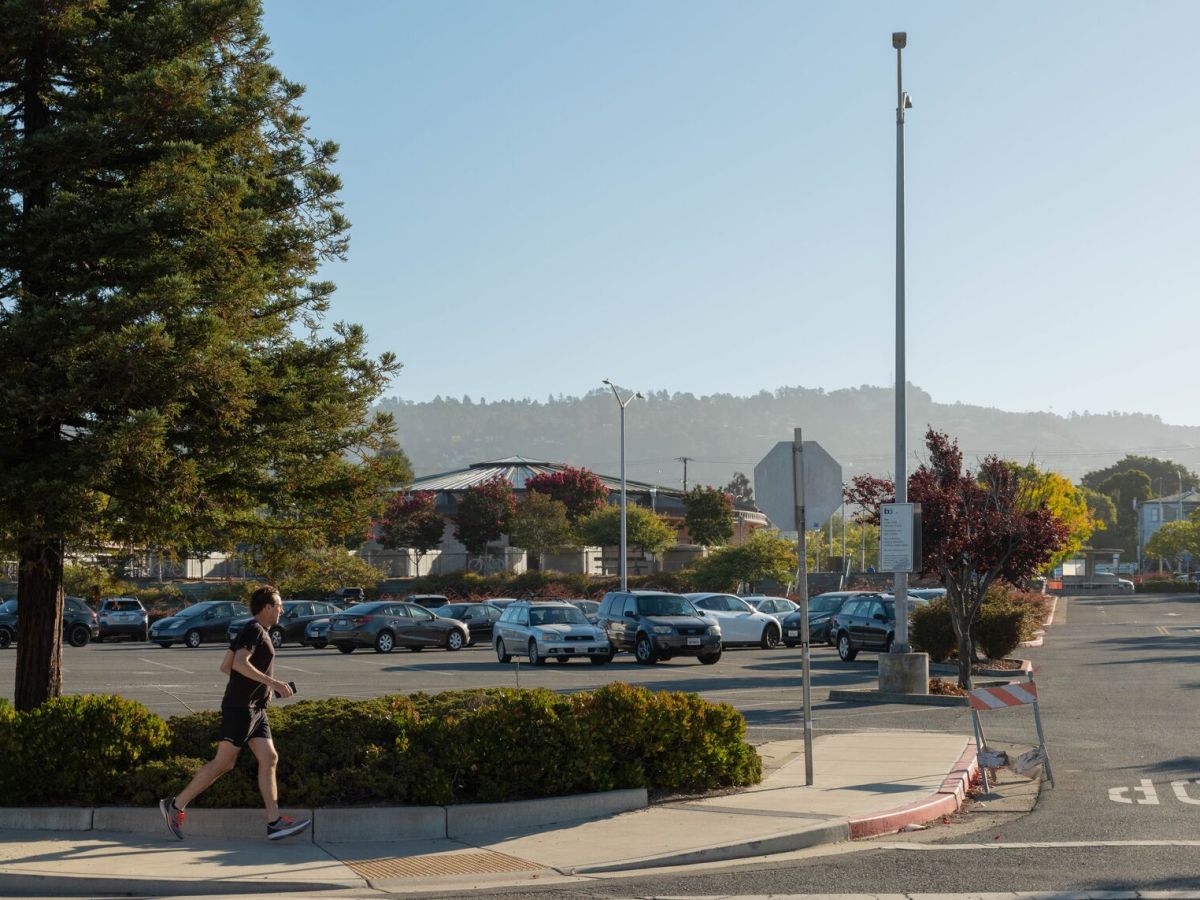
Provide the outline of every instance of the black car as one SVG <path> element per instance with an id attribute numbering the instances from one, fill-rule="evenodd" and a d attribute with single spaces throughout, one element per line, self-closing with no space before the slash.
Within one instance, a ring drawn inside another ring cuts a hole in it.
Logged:
<path id="1" fill-rule="evenodd" d="M 373 647 L 378 653 L 390 653 L 395 647 L 405 647 L 412 651 L 419 651 L 427 647 L 444 647 L 449 650 L 458 650 L 467 645 L 470 636 L 466 624 L 450 618 L 442 618 L 417 605 L 398 601 L 375 601 L 356 605 L 331 617 L 327 642 L 334 644 L 342 653 L 350 653 L 360 647 Z"/>
<path id="2" fill-rule="evenodd" d="M 284 601 L 283 610 L 279 622 L 269 630 L 270 639 L 277 649 L 286 642 L 304 642 L 307 625 L 316 620 L 325 620 L 342 611 L 331 602 L 315 601 L 291 601 Z M 228 640 L 232 641 L 253 616 L 249 615 L 233 619 L 228 626 L 227 635 Z"/>
<path id="3" fill-rule="evenodd" d="M 130 597 L 109 597 L 102 600 L 97 611 L 99 629 L 98 642 L 109 638 L 125 636 L 135 640 L 145 641 L 149 639 L 148 630 L 148 614 L 140 601 Z"/>
<path id="4" fill-rule="evenodd" d="M 676 655 L 697 657 L 702 664 L 714 664 L 720 659 L 722 651 L 721 631 L 715 620 L 702 614 L 683 595 L 654 591 L 631 590 L 606 593 L 599 608 L 596 625 L 605 632 L 614 651 L 630 650 L 639 664 L 649 665 Z"/>
<path id="5" fill-rule="evenodd" d="M 810 643 L 833 645 L 834 641 L 830 628 L 831 619 L 848 598 L 863 596 L 883 596 L 876 592 L 862 591 L 840 591 L 823 593 L 809 599 L 809 637 Z M 784 645 L 791 648 L 801 643 L 801 633 L 802 622 L 799 609 L 782 618 Z"/>
<path id="6" fill-rule="evenodd" d="M 243 603 L 230 601 L 205 601 L 185 608 L 172 615 L 154 622 L 150 628 L 149 639 L 166 649 L 179 641 L 191 648 L 195 648 L 205 641 L 226 642 L 229 625 L 234 618 L 249 616 L 250 611 Z"/>
<path id="7" fill-rule="evenodd" d="M 835 614 L 830 624 L 839 657 L 845 661 L 853 660 L 861 649 L 889 652 L 893 643 L 895 623 L 895 608 L 894 599 L 891 595 L 869 594 L 847 599 Z M 929 601 L 918 598 L 909 598 L 909 609 Z"/>
<path id="8" fill-rule="evenodd" d="M 80 647 L 99 636 L 99 626 L 97 617 L 82 598 L 68 596 L 64 598 L 63 611 L 63 637 L 71 646 Z M 16 598 L 9 598 L 0 607 L 0 649 L 8 648 L 15 640 L 17 632 L 18 602 Z"/>
<path id="9" fill-rule="evenodd" d="M 470 632 L 468 645 L 474 645 L 478 640 L 491 645 L 495 623 L 500 618 L 501 610 L 487 603 L 454 603 L 441 606 L 433 610 L 437 616 L 461 621 L 467 625 Z"/>

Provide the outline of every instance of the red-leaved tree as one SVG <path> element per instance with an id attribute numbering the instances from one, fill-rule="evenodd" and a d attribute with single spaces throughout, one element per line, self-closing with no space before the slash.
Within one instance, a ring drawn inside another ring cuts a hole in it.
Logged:
<path id="1" fill-rule="evenodd" d="M 389 549 L 410 549 L 416 553 L 419 567 L 420 560 L 426 553 L 439 547 L 444 533 L 445 521 L 436 510 L 436 493 L 431 491 L 418 491 L 408 495 L 398 492 L 390 499 L 379 522 L 377 536 L 381 545 Z"/>
<path id="2" fill-rule="evenodd" d="M 993 454 L 984 459 L 975 472 L 963 468 L 961 450 L 947 435 L 928 429 L 925 439 L 929 457 L 908 479 L 908 500 L 922 505 L 922 574 L 936 574 L 947 589 L 947 600 L 959 649 L 959 686 L 969 689 L 975 652 L 971 628 L 989 586 L 999 578 L 1018 585 L 1039 572 L 1068 539 L 1067 525 L 1043 505 L 1031 506 L 1024 495 L 1029 487 L 1012 467 Z M 864 508 L 867 521 L 879 523 L 879 504 L 894 502 L 894 482 L 869 476 L 858 476 L 846 491 L 846 501 Z"/>
<path id="3" fill-rule="evenodd" d="M 510 518 L 517 509 L 517 501 L 510 482 L 502 476 L 498 476 L 467 489 L 460 498 L 456 515 L 454 537 L 466 547 L 468 553 L 478 556 L 483 555 L 489 542 L 499 539 L 508 531 Z"/>
<path id="4" fill-rule="evenodd" d="M 548 494 L 552 499 L 560 502 L 565 506 L 569 522 L 574 523 L 604 505 L 609 491 L 599 477 L 585 468 L 564 467 L 560 472 L 535 474 L 525 482 L 525 490 Z"/>

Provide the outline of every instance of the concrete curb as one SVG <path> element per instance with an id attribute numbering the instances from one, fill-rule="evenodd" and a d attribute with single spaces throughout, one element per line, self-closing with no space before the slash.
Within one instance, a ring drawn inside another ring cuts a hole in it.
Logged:
<path id="1" fill-rule="evenodd" d="M 1021 659 L 1019 669 L 979 669 L 974 674 L 978 676 L 989 678 L 1003 678 L 1018 674 L 1026 674 L 1032 671 L 1033 667 L 1031 660 Z M 957 665 L 944 663 L 930 663 L 929 669 L 931 674 L 957 675 L 959 670 Z"/>
<path id="2" fill-rule="evenodd" d="M 801 830 L 751 841 L 740 842 L 654 857 L 648 857 L 587 867 L 577 867 L 572 870 L 573 874 L 597 874 L 665 867 L 685 866 L 699 863 L 714 862 L 791 852 L 825 844 L 845 842 L 852 838 L 850 820 L 843 816 Z"/>
<path id="3" fill-rule="evenodd" d="M 967 698 L 963 696 L 950 696 L 893 692 L 863 689 L 834 689 L 829 692 L 829 699 L 846 702 L 869 703 L 887 703 L 950 707 L 967 706 Z"/>
<path id="4" fill-rule="evenodd" d="M 646 789 L 632 789 L 503 803 L 421 807 L 355 807 L 320 809 L 281 809 L 285 815 L 313 819 L 313 827 L 292 841 L 338 843 L 369 840 L 464 839 L 505 829 L 514 834 L 554 824 L 568 824 L 645 808 L 649 804 Z M 166 827 L 158 808 L 99 807 L 95 808 L 11 807 L 0 809 L 0 830 L 107 831 L 141 834 L 162 834 Z M 265 838 L 265 823 L 261 809 L 194 809 L 187 811 L 186 832 L 189 836 L 239 839 Z"/>
<path id="5" fill-rule="evenodd" d="M 849 824 L 851 837 L 855 839 L 896 832 L 909 824 L 921 824 L 957 811 L 965 798 L 967 789 L 978 768 L 976 743 L 971 737 L 962 755 L 945 779 L 937 793 L 925 800 L 883 812 L 860 817 L 850 817 Z"/>

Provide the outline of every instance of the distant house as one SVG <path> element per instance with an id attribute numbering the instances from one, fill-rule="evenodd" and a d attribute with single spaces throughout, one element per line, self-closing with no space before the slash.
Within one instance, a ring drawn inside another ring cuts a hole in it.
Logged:
<path id="1" fill-rule="evenodd" d="M 1139 569 L 1148 563 L 1145 551 L 1146 545 L 1155 532 L 1165 523 L 1177 521 L 1186 521 L 1195 510 L 1200 509 L 1200 491 L 1190 490 L 1185 492 L 1151 499 L 1137 505 L 1136 511 Z"/>
<path id="2" fill-rule="evenodd" d="M 557 473 L 570 468 L 569 464 L 532 460 L 518 455 L 497 460 L 475 463 L 465 468 L 415 479 L 410 485 L 398 489 L 406 492 L 431 491 L 437 493 L 436 508 L 447 521 L 441 548 L 428 554 L 418 563 L 412 553 L 402 550 L 388 551 L 371 541 L 359 553 L 386 574 L 403 577 L 424 574 L 460 571 L 467 567 L 480 571 L 523 571 L 528 563 L 523 550 L 509 547 L 506 538 L 492 545 L 487 560 L 469 559 L 466 550 L 453 536 L 453 518 L 464 491 L 500 476 L 510 482 L 518 496 L 524 494 L 526 481 L 536 475 Z M 666 571 L 681 568 L 700 551 L 689 543 L 683 523 L 685 511 L 682 490 L 626 478 L 627 504 L 644 507 L 666 516 L 677 529 L 680 544 L 663 554 L 661 565 Z M 616 548 L 589 548 L 580 551 L 547 556 L 547 569 L 598 574 L 615 573 L 619 562 Z M 751 503 L 735 500 L 733 544 L 743 542 L 753 531 L 768 525 L 767 517 Z M 609 490 L 608 501 L 615 506 L 620 502 L 621 478 L 593 472 Z M 631 574 L 648 573 L 654 563 L 630 547 L 629 570 Z"/>

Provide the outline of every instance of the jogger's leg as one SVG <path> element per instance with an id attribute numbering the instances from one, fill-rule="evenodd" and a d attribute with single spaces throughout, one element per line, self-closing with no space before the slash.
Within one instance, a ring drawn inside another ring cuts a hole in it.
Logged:
<path id="1" fill-rule="evenodd" d="M 263 799 L 268 824 L 273 822 L 279 817 L 278 806 L 278 796 L 276 778 L 276 768 L 278 761 L 278 755 L 272 739 L 268 738 L 251 738 L 249 744 L 258 761 L 258 783 Z"/>
<path id="2" fill-rule="evenodd" d="M 205 790 L 222 775 L 233 769 L 241 748 L 228 741 L 221 740 L 218 744 L 215 756 L 198 771 L 186 788 L 175 797 L 174 802 L 178 809 L 185 809 L 189 802 Z"/>

